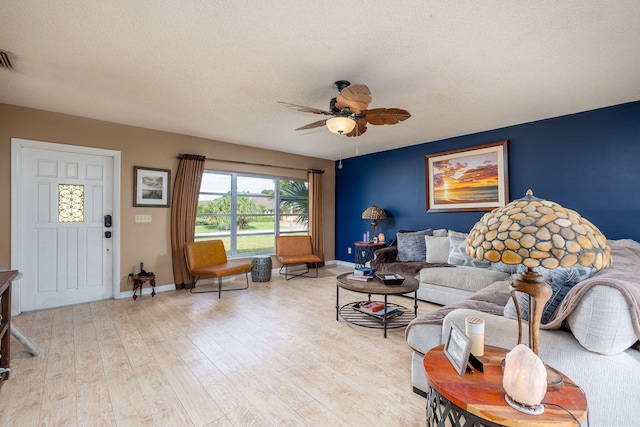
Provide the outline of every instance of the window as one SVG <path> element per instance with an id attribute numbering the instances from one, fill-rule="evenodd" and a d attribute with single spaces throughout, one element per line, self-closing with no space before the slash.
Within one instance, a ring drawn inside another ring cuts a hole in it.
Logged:
<path id="1" fill-rule="evenodd" d="M 202 180 L 197 213 L 195 235 L 196 240 L 222 239 L 229 257 L 262 254 L 270 254 L 275 252 L 275 236 L 287 234 L 308 234 L 308 182 L 303 180 L 214 171 L 204 171 Z"/>

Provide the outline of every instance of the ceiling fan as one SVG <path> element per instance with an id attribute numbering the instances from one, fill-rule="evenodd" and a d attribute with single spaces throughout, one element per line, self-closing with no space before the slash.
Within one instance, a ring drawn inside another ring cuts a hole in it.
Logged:
<path id="1" fill-rule="evenodd" d="M 330 111 L 279 101 L 277 102 L 284 106 L 299 111 L 329 116 L 329 118 L 314 122 L 298 128 L 295 130 L 303 130 L 317 128 L 326 125 L 331 132 L 352 137 L 359 136 L 365 133 L 367 129 L 367 124 L 376 125 L 394 125 L 411 117 L 410 113 L 404 109 L 394 108 L 383 108 L 367 109 L 372 99 L 370 89 L 365 84 L 352 84 L 344 79 L 334 82 L 334 87 L 340 91 L 338 95 L 330 101 Z"/>

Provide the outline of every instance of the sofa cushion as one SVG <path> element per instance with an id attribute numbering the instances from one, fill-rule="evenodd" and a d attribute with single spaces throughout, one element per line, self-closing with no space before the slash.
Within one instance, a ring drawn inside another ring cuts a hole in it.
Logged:
<path id="1" fill-rule="evenodd" d="M 583 347 L 591 351 L 607 355 L 612 355 L 624 351 L 633 345 L 638 339 L 635 333 L 628 305 L 623 295 L 616 289 L 610 286 L 598 285 L 591 288 L 582 298 L 580 302 L 567 318 L 566 323 L 575 337 Z"/>
<path id="2" fill-rule="evenodd" d="M 425 235 L 432 235 L 432 230 L 429 229 L 419 231 L 403 233 L 398 233 L 396 237 L 397 239 L 397 245 L 398 251 L 397 260 L 402 262 L 413 261 L 420 261 L 424 262 L 426 259 L 426 246 L 424 238 Z"/>
<path id="3" fill-rule="evenodd" d="M 509 275 L 506 273 L 494 271 L 488 269 L 465 266 L 457 266 L 453 268 L 439 267 L 420 270 L 420 282 L 464 290 L 472 292 L 476 292 L 497 281 L 506 279 Z"/>
<path id="4" fill-rule="evenodd" d="M 491 264 L 489 261 L 483 260 L 481 261 L 468 255 L 466 251 L 468 234 L 449 230 L 448 235 L 450 243 L 448 259 L 448 264 L 477 267 L 489 268 Z"/>
<path id="5" fill-rule="evenodd" d="M 430 236 L 426 235 L 428 236 L 424 236 L 426 247 L 426 262 L 433 263 L 447 263 L 449 254 L 449 248 L 450 244 L 448 236 Z"/>

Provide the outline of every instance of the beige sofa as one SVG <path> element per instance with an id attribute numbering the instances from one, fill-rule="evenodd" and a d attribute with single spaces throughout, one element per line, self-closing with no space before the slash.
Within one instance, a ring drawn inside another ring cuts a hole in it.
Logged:
<path id="1" fill-rule="evenodd" d="M 451 230 L 442 229 L 416 231 L 399 231 L 389 247 L 376 251 L 374 260 L 369 263 L 379 273 L 396 273 L 406 276 L 414 276 L 419 280 L 418 299 L 442 305 L 454 303 L 470 296 L 494 282 L 506 279 L 513 271 L 513 267 L 501 265 L 497 266 L 488 262 L 483 262 L 470 258 L 465 251 L 467 234 Z"/>
<path id="2" fill-rule="evenodd" d="M 585 391 L 588 400 L 590 426 L 640 426 L 640 405 L 637 398 L 640 394 L 640 352 L 637 345 L 640 333 L 640 249 L 626 248 L 613 244 L 612 249 L 613 265 L 574 286 L 562 302 L 553 320 L 547 323 L 540 332 L 540 350 L 543 361 L 564 373 Z M 423 394 L 428 388 L 422 364 L 423 355 L 430 349 L 440 344 L 453 323 L 464 330 L 464 320 L 468 315 L 484 318 L 488 344 L 510 349 L 517 344 L 517 320 L 502 315 L 510 299 L 507 281 L 497 281 L 465 299 L 448 305 L 434 312 L 419 316 L 410 323 L 406 331 L 406 340 L 414 352 L 412 358 L 412 384 L 416 393 Z"/>

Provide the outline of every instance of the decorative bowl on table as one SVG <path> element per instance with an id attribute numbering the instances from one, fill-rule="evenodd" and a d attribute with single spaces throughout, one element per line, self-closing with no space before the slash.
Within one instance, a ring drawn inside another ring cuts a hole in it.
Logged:
<path id="1" fill-rule="evenodd" d="M 379 273 L 375 276 L 380 280 L 386 285 L 392 286 L 395 285 L 400 285 L 404 282 L 405 278 L 402 276 L 398 274 L 387 274 Z"/>

